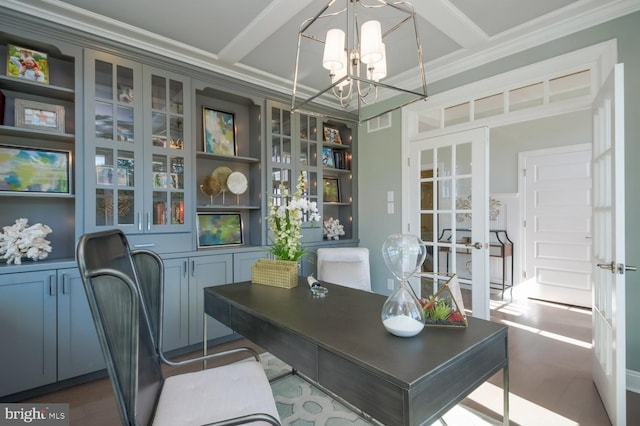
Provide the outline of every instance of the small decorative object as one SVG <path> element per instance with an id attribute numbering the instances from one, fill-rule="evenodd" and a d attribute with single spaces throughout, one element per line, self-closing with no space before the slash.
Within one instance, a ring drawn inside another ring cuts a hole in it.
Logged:
<path id="1" fill-rule="evenodd" d="M 7 47 L 8 54 L 7 69 L 7 76 L 12 77 L 20 78 L 45 84 L 49 84 L 49 74 L 47 54 L 27 48 L 9 44 Z"/>
<path id="2" fill-rule="evenodd" d="M 201 192 L 205 195 L 209 196 L 210 200 L 209 204 L 213 206 L 213 197 L 217 195 L 221 192 L 222 187 L 217 177 L 212 175 L 207 175 L 204 179 L 200 187 Z"/>
<path id="3" fill-rule="evenodd" d="M 449 279 L 436 293 L 425 299 L 421 299 L 420 302 L 424 309 L 425 321 L 426 326 L 467 327 L 467 320 L 457 275 L 453 274 Z"/>
<path id="4" fill-rule="evenodd" d="M 27 227 L 28 219 L 24 218 L 16 219 L 14 226 L 4 226 L 3 231 L 0 235 L 0 254 L 6 259 L 8 264 L 21 264 L 21 258 L 24 256 L 35 261 L 47 258 L 52 249 L 49 241 L 44 238 L 53 231 L 49 226 L 39 223 Z"/>
<path id="5" fill-rule="evenodd" d="M 239 196 L 244 193 L 245 193 L 248 188 L 248 181 L 246 176 L 242 173 L 238 171 L 235 171 L 228 175 L 227 182 L 227 186 L 230 192 L 236 195 L 236 204 L 239 204 Z"/>
<path id="6" fill-rule="evenodd" d="M 27 128 L 64 133 L 65 128 L 65 110 L 63 106 L 39 102 L 20 99 L 15 99 L 15 121 L 16 127 Z"/>
<path id="7" fill-rule="evenodd" d="M 204 145 L 204 152 L 216 154 L 220 155 L 235 156 L 236 152 L 235 141 L 235 131 L 234 114 L 225 112 L 217 111 L 211 108 L 203 107 L 203 123 Z"/>
<path id="8" fill-rule="evenodd" d="M 334 177 L 323 177 L 323 201 L 326 203 L 335 203 L 340 202 L 340 194 L 339 179 Z"/>
<path id="9" fill-rule="evenodd" d="M 224 206 L 225 200 L 225 193 L 229 190 L 227 182 L 229 176 L 231 175 L 232 171 L 229 167 L 223 166 L 219 166 L 212 172 L 212 176 L 214 176 L 220 184 L 220 192 L 222 192 L 222 203 Z"/>
<path id="10" fill-rule="evenodd" d="M 304 254 L 304 249 L 301 242 L 301 230 L 303 221 L 308 220 L 314 226 L 320 219 L 316 202 L 312 202 L 303 196 L 306 191 L 306 182 L 305 175 L 301 173 L 296 187 L 296 191 L 291 197 L 288 190 L 284 185 L 280 185 L 280 194 L 277 198 L 270 200 L 269 213 L 267 220 L 274 237 L 270 251 L 277 259 L 284 260 L 298 261 Z"/>
<path id="11" fill-rule="evenodd" d="M 70 153 L 66 151 L 59 151 L 22 147 L 0 145 L 0 191 L 7 191 L 29 193 L 70 193 Z"/>
<path id="12" fill-rule="evenodd" d="M 298 286 L 298 262 L 285 260 L 271 259 L 259 259 L 252 267 L 252 271 L 251 279 L 252 283 L 284 288 L 293 288 Z"/>
<path id="13" fill-rule="evenodd" d="M 307 278 L 307 283 L 309 284 L 310 290 L 313 295 L 317 297 L 325 297 L 328 292 L 327 288 L 320 285 L 319 281 L 316 279 L 311 275 L 310 274 Z"/>
<path id="14" fill-rule="evenodd" d="M 197 213 L 197 228 L 198 242 L 197 247 L 202 248 L 235 245 L 243 245 L 242 222 L 240 213 Z"/>
<path id="15" fill-rule="evenodd" d="M 341 144 L 342 142 L 340 133 L 338 129 L 326 126 L 324 128 L 324 133 L 323 135 L 324 141 L 331 143 Z"/>
<path id="16" fill-rule="evenodd" d="M 385 241 L 382 248 L 383 257 L 387 266 L 395 277 L 400 281 L 400 285 L 389 297 L 385 302 L 382 309 L 381 317 L 384 327 L 391 334 L 401 337 L 409 337 L 417 335 L 424 327 L 424 310 L 409 283 L 409 279 L 420 269 L 425 259 L 427 251 L 425 245 L 417 236 L 409 234 L 391 234 Z"/>
<path id="17" fill-rule="evenodd" d="M 325 167 L 329 167 L 333 168 L 335 163 L 334 162 L 333 150 L 330 148 L 322 148 L 322 165 Z"/>
<path id="18" fill-rule="evenodd" d="M 345 235 L 344 228 L 340 223 L 338 219 L 335 219 L 331 217 L 329 219 L 323 222 L 323 235 L 325 235 L 328 240 L 339 240 L 339 236 Z"/>

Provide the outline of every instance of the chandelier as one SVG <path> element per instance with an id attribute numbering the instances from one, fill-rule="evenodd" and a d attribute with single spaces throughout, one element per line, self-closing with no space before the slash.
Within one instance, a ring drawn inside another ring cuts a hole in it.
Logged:
<path id="1" fill-rule="evenodd" d="M 358 124 L 427 97 L 426 82 L 422 57 L 422 52 L 413 5 L 407 1 L 361 0 L 331 0 L 315 16 L 304 21 L 299 29 L 292 95 L 291 111 L 303 111 L 313 100 L 332 107 L 339 107 L 356 114 Z M 323 80 L 327 86 L 316 92 L 310 89 L 306 90 L 306 97 L 299 93 L 304 90 L 299 82 L 301 76 L 317 76 L 320 69 L 323 73 Z M 415 56 L 417 69 L 411 63 L 412 70 L 395 68 L 396 76 L 391 76 L 388 71 L 411 55 Z M 386 46 L 386 40 L 394 41 L 394 52 Z M 323 46 L 322 50 L 309 48 L 308 43 Z M 401 87 L 400 80 L 410 82 Z M 415 52 L 410 45 L 415 40 Z M 394 77 L 396 85 L 390 82 Z M 341 1 L 345 6 L 340 8 Z M 415 75 L 409 76 L 410 71 Z"/>

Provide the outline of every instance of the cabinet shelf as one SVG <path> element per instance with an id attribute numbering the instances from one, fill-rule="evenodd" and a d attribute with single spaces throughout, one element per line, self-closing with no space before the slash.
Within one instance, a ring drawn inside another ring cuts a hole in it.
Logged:
<path id="1" fill-rule="evenodd" d="M 333 173 L 347 174 L 353 172 L 349 169 L 344 169 L 329 167 L 323 167 L 323 173 L 326 175 L 330 175 Z"/>
<path id="2" fill-rule="evenodd" d="M 239 210 L 258 210 L 262 207 L 251 205 L 198 205 L 197 207 L 198 211 L 218 211 Z"/>
<path id="3" fill-rule="evenodd" d="M 56 141 L 73 143 L 75 139 L 75 135 L 73 134 L 52 132 L 35 129 L 17 127 L 4 125 L 0 125 L 0 135 L 9 136 L 13 136 L 29 138 L 39 138 Z"/>
<path id="4" fill-rule="evenodd" d="M 251 157 L 237 156 L 231 156 L 221 155 L 209 153 L 198 151 L 197 154 L 197 158 L 225 161 L 231 162 L 250 163 L 259 163 L 261 159 Z"/>
<path id="5" fill-rule="evenodd" d="M 351 203 L 341 202 L 323 202 L 323 205 L 332 206 L 351 206 Z"/>
<path id="6" fill-rule="evenodd" d="M 63 87 L 43 84 L 15 78 L 0 75 L 0 85 L 3 89 L 22 93 L 69 101 L 74 101 L 75 97 L 75 90 Z"/>

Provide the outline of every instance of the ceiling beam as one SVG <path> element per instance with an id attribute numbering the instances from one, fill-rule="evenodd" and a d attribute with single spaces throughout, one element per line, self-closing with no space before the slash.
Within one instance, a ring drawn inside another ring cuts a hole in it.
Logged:
<path id="1" fill-rule="evenodd" d="M 470 48 L 487 42 L 489 39 L 488 35 L 483 31 L 472 21 L 458 9 L 449 0 L 421 0 L 413 2 L 416 14 L 429 22 L 458 44 L 463 48 Z"/>
<path id="2" fill-rule="evenodd" d="M 262 12 L 221 50 L 218 55 L 218 59 L 229 64 L 235 64 L 255 49 L 269 37 L 278 30 L 302 10 L 311 4 L 314 0 L 273 0 Z"/>

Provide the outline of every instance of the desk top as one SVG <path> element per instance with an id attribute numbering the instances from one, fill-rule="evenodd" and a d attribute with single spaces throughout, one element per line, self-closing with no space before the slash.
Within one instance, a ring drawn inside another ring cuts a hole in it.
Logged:
<path id="1" fill-rule="evenodd" d="M 219 299 L 264 321 L 296 334 L 316 345 L 344 357 L 405 389 L 410 389 L 427 376 L 445 368 L 484 344 L 504 345 L 505 363 L 507 326 L 473 318 L 468 318 L 468 328 L 425 327 L 417 336 L 405 338 L 393 336 L 382 325 L 381 312 L 386 296 L 326 283 L 322 283 L 329 291 L 326 297 L 320 298 L 312 296 L 305 278 L 301 276 L 298 288 L 288 289 L 245 282 L 205 288 L 205 299 L 213 297 Z"/>

